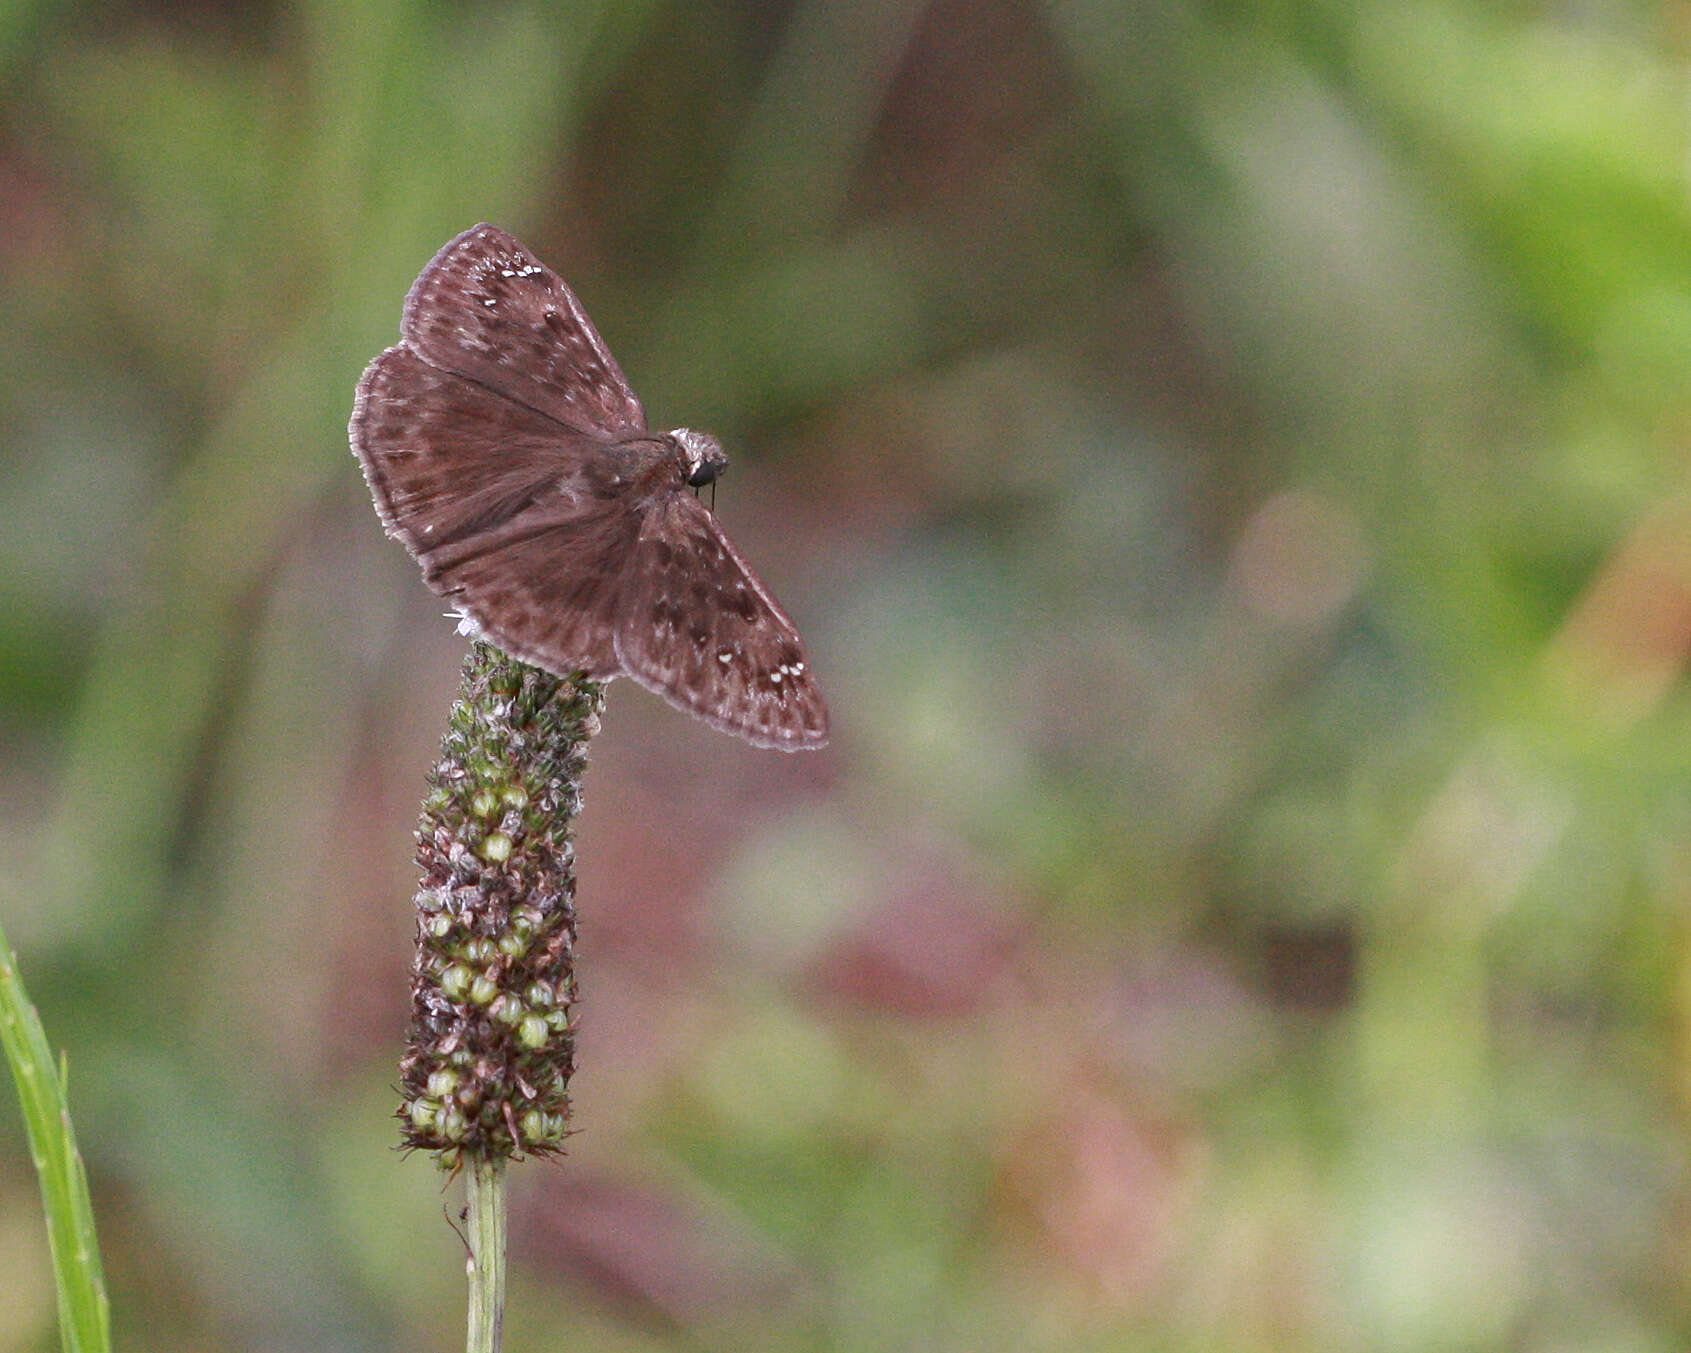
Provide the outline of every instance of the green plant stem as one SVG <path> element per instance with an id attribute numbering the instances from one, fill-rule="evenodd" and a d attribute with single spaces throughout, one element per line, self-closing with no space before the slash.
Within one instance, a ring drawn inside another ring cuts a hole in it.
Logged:
<path id="1" fill-rule="evenodd" d="M 506 1157 L 476 1155 L 469 1159 L 466 1175 L 467 1233 L 470 1248 L 467 1353 L 500 1353 L 505 1302 L 507 1218 Z"/>
<path id="2" fill-rule="evenodd" d="M 62 1347 L 69 1353 L 105 1353 L 109 1348 L 109 1308 L 85 1170 L 75 1139 L 66 1097 L 64 1067 L 56 1064 L 41 1021 L 26 992 L 6 936 L 0 930 L 0 1041 L 12 1069 L 42 1196 L 55 1275 Z"/>

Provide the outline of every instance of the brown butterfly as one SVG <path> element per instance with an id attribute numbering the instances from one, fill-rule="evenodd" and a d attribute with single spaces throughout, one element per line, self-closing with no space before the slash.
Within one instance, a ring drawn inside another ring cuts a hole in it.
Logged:
<path id="1" fill-rule="evenodd" d="M 714 482 L 728 461 L 714 437 L 687 428 L 651 433 L 640 402 L 570 288 L 511 235 L 482 223 L 448 243 L 419 275 L 404 304 L 400 343 L 375 358 L 360 380 L 349 431 L 383 524 L 420 562 L 425 580 L 508 654 L 562 676 L 579 671 L 599 681 L 627 675 L 705 722 L 757 745 L 788 750 L 819 748 L 827 742 L 829 715 L 794 625 L 691 489 Z"/>

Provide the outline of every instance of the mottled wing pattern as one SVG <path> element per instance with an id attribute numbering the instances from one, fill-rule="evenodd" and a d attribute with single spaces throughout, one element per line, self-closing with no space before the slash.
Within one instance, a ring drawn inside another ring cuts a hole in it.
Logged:
<path id="1" fill-rule="evenodd" d="M 573 292 L 562 279 L 506 232 L 482 223 L 447 243 L 420 275 L 406 299 L 401 328 L 403 340 L 432 365 L 477 382 L 551 418 L 577 434 L 616 438 L 639 435 L 647 430 L 643 408 Z"/>
<path id="2" fill-rule="evenodd" d="M 828 738 L 828 711 L 811 674 L 805 648 L 791 620 L 731 544 L 705 506 L 687 493 L 655 497 L 649 504 L 627 570 L 616 626 L 616 649 L 626 672 L 679 708 L 759 746 L 792 750 L 821 747 Z"/>
<path id="3" fill-rule="evenodd" d="M 431 587 L 452 600 L 505 651 L 550 670 L 608 677 L 622 672 L 614 647 L 614 621 L 622 570 L 638 533 L 639 519 L 617 496 L 616 456 L 599 440 L 568 432 L 554 421 L 475 382 L 435 367 L 401 345 L 379 355 L 360 380 L 350 434 L 383 522 L 418 560 Z"/>

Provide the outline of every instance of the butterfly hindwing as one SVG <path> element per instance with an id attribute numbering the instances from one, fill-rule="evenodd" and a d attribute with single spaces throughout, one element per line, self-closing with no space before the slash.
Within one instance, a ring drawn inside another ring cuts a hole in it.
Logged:
<path id="1" fill-rule="evenodd" d="M 441 554 L 430 584 L 456 602 L 491 641 L 516 658 L 562 676 L 577 672 L 602 680 L 625 674 L 614 643 L 623 563 L 633 539 L 633 526 L 626 511 L 601 504 L 596 511 L 546 520 L 538 512 L 512 520 L 502 530 Z"/>
<path id="2" fill-rule="evenodd" d="M 419 561 L 429 585 L 456 603 L 508 652 L 556 671 L 584 670 L 596 676 L 618 675 L 612 628 L 622 564 L 634 540 L 638 523 L 616 497 L 616 454 L 599 442 L 570 434 L 538 413 L 467 379 L 436 369 L 402 345 L 381 354 L 360 381 L 350 434 L 383 521 Z"/>
<path id="3" fill-rule="evenodd" d="M 571 455 L 571 437 L 553 421 L 474 382 L 432 366 L 403 345 L 389 349 L 373 361 L 360 380 L 350 434 L 384 524 L 421 559 L 433 548 L 500 523 L 557 482 L 574 480 L 586 492 L 594 475 L 597 444 L 582 445 Z"/>

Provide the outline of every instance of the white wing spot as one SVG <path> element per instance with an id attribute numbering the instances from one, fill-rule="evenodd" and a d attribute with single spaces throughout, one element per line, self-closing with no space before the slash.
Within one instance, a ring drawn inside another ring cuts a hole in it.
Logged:
<path id="1" fill-rule="evenodd" d="M 784 673 L 783 669 L 777 669 L 770 674 L 770 680 L 771 684 L 777 686 L 781 683 Z"/>
<path id="2" fill-rule="evenodd" d="M 731 650 L 724 649 L 718 652 L 716 661 L 725 666 L 729 665 L 732 661 L 733 655 Z"/>
<path id="3" fill-rule="evenodd" d="M 502 277 L 508 278 L 518 275 L 512 270 L 507 268 L 499 270 Z"/>
<path id="4" fill-rule="evenodd" d="M 489 308 L 494 307 L 497 303 L 497 298 L 486 298 L 483 302 L 484 306 Z"/>

